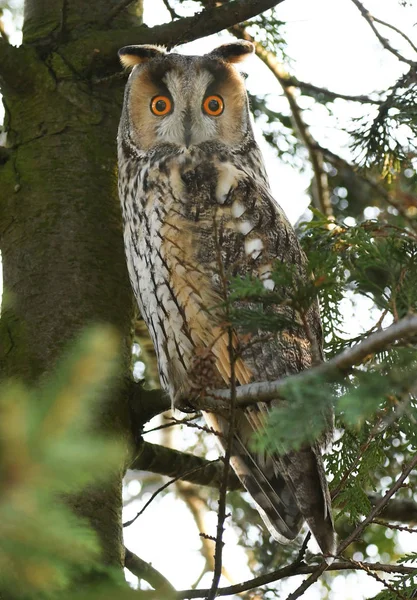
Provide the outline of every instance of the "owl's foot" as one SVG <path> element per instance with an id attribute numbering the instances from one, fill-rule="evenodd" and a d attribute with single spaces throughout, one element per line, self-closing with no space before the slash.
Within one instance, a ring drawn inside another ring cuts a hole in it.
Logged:
<path id="1" fill-rule="evenodd" d="M 202 409 L 202 400 L 206 395 L 208 390 L 218 389 L 223 387 L 224 383 L 216 367 L 216 358 L 211 349 L 207 347 L 199 347 L 195 349 L 193 360 L 188 371 L 188 383 L 187 390 L 183 390 L 177 394 L 174 403 L 175 407 L 184 412 L 194 412 Z"/>

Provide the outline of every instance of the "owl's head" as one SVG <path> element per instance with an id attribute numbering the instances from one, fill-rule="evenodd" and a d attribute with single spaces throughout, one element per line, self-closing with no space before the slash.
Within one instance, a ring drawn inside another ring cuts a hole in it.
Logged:
<path id="1" fill-rule="evenodd" d="M 166 52 L 163 48 L 149 45 L 129 46 L 122 48 L 119 53 L 122 64 L 133 69 L 126 87 L 122 130 L 120 134 L 138 149 L 146 152 L 162 144 L 176 145 L 185 149 L 208 142 L 216 142 L 231 147 L 239 146 L 251 130 L 247 96 L 244 84 L 244 79 L 234 65 L 253 52 L 254 48 L 250 42 L 243 41 L 222 45 L 204 56 L 189 56 Z"/>

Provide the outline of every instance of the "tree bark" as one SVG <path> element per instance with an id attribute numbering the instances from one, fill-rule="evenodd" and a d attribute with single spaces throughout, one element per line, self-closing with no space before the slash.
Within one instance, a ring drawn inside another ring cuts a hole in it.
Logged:
<path id="1" fill-rule="evenodd" d="M 60 56 L 59 46 L 43 54 L 42 45 L 59 31 L 64 17 L 67 35 L 109 10 L 114 2 L 106 0 L 80 4 L 80 0 L 25 0 L 24 44 L 18 49 L 8 49 L 8 68 L 2 78 L 9 152 L 0 171 L 0 224 L 5 296 L 0 328 L 0 373 L 2 377 L 18 377 L 34 385 L 53 369 L 64 347 L 89 323 L 110 323 L 118 330 L 123 341 L 120 376 L 97 416 L 97 429 L 125 438 L 127 448 L 130 443 L 130 419 L 128 404 L 131 355 L 131 326 L 133 314 L 133 302 L 125 265 L 119 202 L 117 197 L 116 136 L 124 83 L 121 79 L 94 86 L 87 78 L 81 79 Z M 77 513 L 87 518 L 99 535 L 103 552 L 103 563 L 122 567 L 124 562 L 121 520 L 121 487 L 125 464 L 121 465 L 107 485 L 89 489 L 69 501 Z M 19 69 L 24 56 L 26 76 L 12 79 L 13 53 Z"/>

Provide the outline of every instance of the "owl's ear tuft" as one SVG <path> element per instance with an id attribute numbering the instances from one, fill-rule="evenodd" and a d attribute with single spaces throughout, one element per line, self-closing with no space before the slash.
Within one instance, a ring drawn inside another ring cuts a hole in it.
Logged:
<path id="1" fill-rule="evenodd" d="M 166 50 L 163 46 L 149 45 L 134 45 L 130 46 L 126 46 L 120 49 L 118 53 L 122 65 L 127 68 L 131 67 L 132 68 L 137 65 L 148 61 L 153 58 L 164 55 L 166 54 Z"/>
<path id="2" fill-rule="evenodd" d="M 251 41 L 241 41 L 224 44 L 210 52 L 207 56 L 211 58 L 217 58 L 229 63 L 238 63 L 244 60 L 246 57 L 254 52 L 254 46 Z"/>

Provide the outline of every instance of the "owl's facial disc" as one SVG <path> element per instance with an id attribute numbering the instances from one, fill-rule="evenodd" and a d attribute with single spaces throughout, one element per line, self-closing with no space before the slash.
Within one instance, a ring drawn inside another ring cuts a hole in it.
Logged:
<path id="1" fill-rule="evenodd" d="M 130 116 L 135 139 L 140 149 L 147 150 L 162 144 L 173 144 L 183 148 L 199 145 L 205 142 L 216 141 L 232 147 L 240 144 L 248 128 L 249 123 L 246 93 L 242 77 L 234 67 L 214 58 L 173 55 L 167 55 L 140 66 L 133 74 L 130 92 Z"/>

